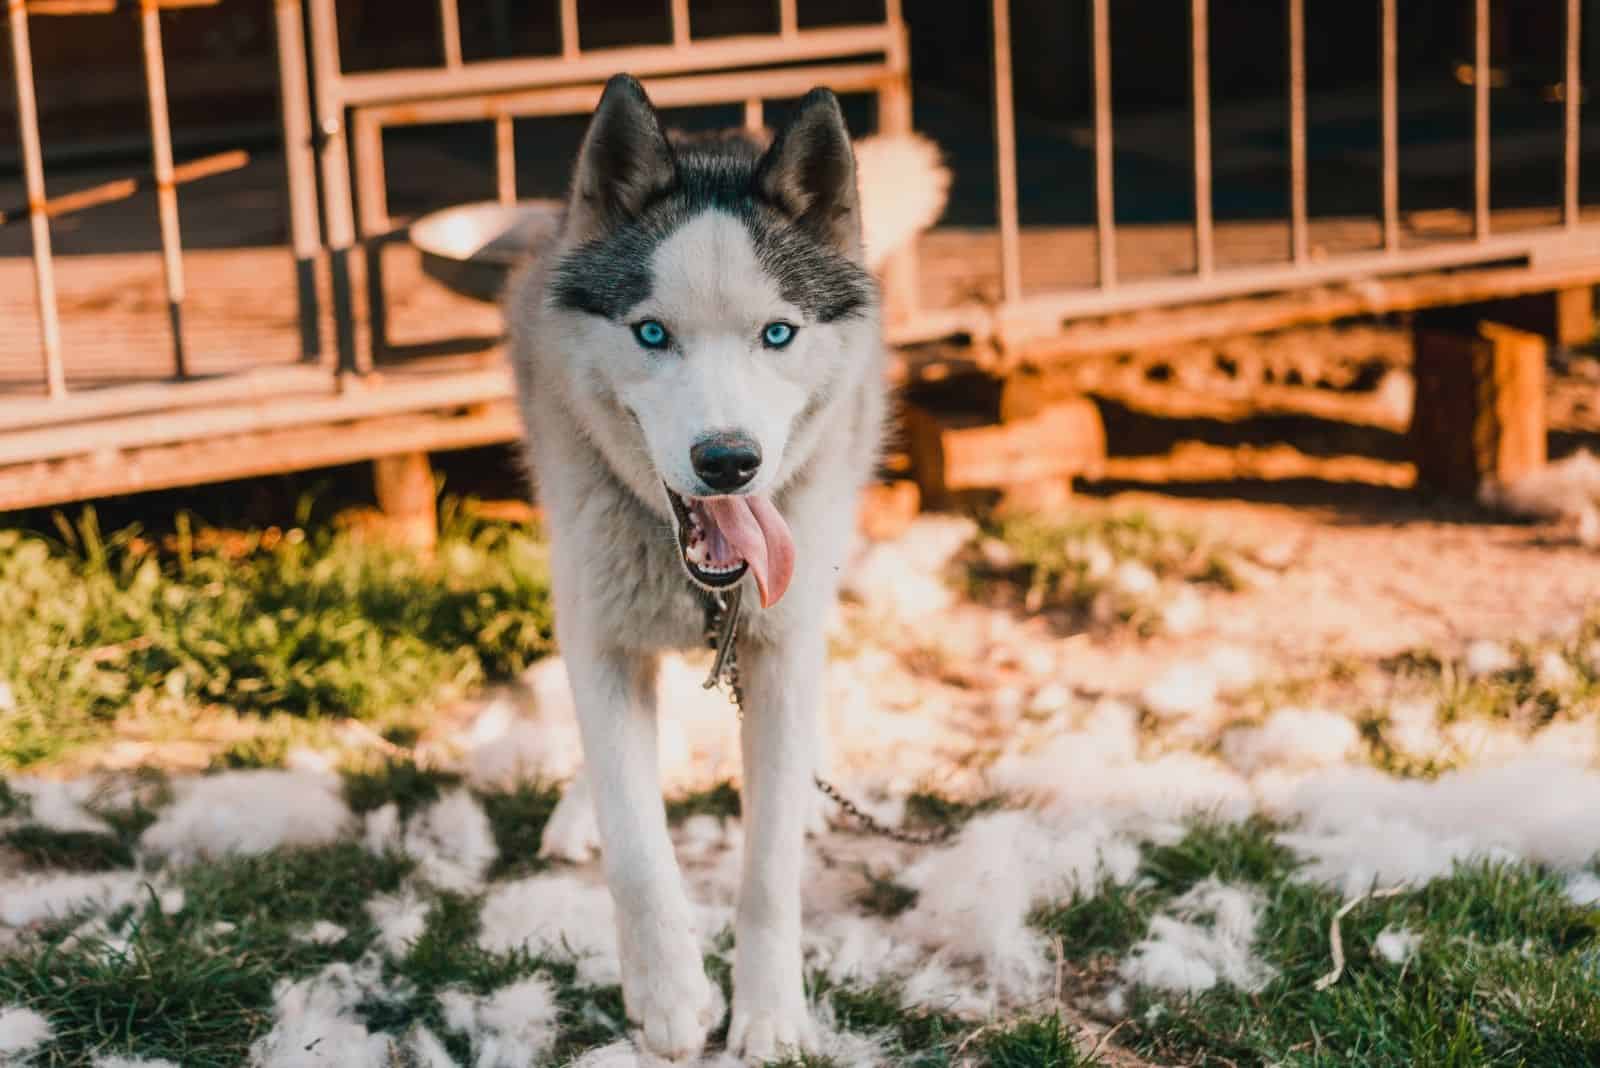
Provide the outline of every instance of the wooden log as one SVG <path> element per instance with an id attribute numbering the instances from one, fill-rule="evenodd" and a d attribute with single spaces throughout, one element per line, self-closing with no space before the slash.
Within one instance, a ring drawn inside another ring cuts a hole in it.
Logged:
<path id="1" fill-rule="evenodd" d="M 436 486 L 427 452 L 414 451 L 376 458 L 373 462 L 376 495 L 387 524 L 386 536 L 395 543 L 425 553 L 431 553 L 437 540 Z"/>
<path id="2" fill-rule="evenodd" d="M 1103 466 L 1106 453 L 1104 429 L 1097 408 L 1089 400 L 1079 397 L 1047 405 L 1030 416 L 999 424 L 981 414 L 936 412 L 914 405 L 906 405 L 906 427 L 913 472 L 927 506 L 938 508 L 952 507 L 964 491 L 1009 489 L 1085 475 L 1096 476 Z"/>
<path id="3" fill-rule="evenodd" d="M 1456 496 L 1473 497 L 1487 478 L 1506 482 L 1540 469 L 1546 461 L 1545 390 L 1546 342 L 1540 335 L 1487 321 L 1469 329 L 1423 319 L 1417 323 L 1415 360 L 1416 398 L 1408 435 L 1420 485 Z"/>
<path id="4" fill-rule="evenodd" d="M 1485 302 L 1475 310 L 1485 319 L 1539 334 L 1558 346 L 1567 346 L 1585 343 L 1596 336 L 1596 324 L 1593 287 L 1577 286 Z"/>
<path id="5" fill-rule="evenodd" d="M 902 534 L 919 512 L 921 505 L 921 493 L 916 482 L 904 479 L 870 482 L 861 495 L 858 527 L 867 540 L 878 541 L 892 540 Z"/>

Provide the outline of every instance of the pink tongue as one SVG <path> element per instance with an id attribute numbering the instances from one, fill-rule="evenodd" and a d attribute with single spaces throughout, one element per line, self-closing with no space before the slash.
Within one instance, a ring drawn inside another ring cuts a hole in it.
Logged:
<path id="1" fill-rule="evenodd" d="M 781 600 L 793 575 L 796 551 L 788 525 L 770 501 L 763 497 L 741 496 L 702 498 L 699 503 L 733 549 L 746 561 L 757 583 L 763 607 L 769 607 Z"/>

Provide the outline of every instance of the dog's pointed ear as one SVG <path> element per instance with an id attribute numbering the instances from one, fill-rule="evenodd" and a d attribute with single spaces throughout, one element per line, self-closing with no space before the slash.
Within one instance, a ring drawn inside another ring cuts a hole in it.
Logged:
<path id="1" fill-rule="evenodd" d="M 861 252 L 861 226 L 855 162 L 849 134 L 836 96 L 825 88 L 814 89 L 801 100 L 798 112 L 776 136 L 757 167 L 756 184 L 761 195 L 821 241 L 858 259 Z"/>
<path id="2" fill-rule="evenodd" d="M 578 242 L 603 235 L 635 216 L 657 195 L 672 185 L 676 178 L 675 157 L 661 127 L 659 119 L 641 84 L 634 77 L 620 73 L 608 80 L 584 138 L 576 164 L 568 212 L 568 232 Z"/>

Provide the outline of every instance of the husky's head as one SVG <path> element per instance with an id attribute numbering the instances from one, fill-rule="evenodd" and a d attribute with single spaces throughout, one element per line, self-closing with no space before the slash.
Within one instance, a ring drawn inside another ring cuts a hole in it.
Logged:
<path id="1" fill-rule="evenodd" d="M 765 605 L 777 601 L 792 575 L 795 550 L 787 525 L 771 499 L 816 445 L 824 401 L 846 382 L 867 338 L 876 345 L 876 289 L 863 263 L 854 154 L 834 94 L 814 89 L 766 149 L 746 136 L 670 142 L 640 84 L 629 76 L 616 76 L 607 85 L 579 152 L 560 249 L 547 286 L 546 313 L 559 318 L 566 357 L 584 392 L 625 413 L 626 437 L 607 457 L 637 490 L 642 480 L 669 507 L 689 578 L 709 589 L 728 587 L 753 572 Z"/>

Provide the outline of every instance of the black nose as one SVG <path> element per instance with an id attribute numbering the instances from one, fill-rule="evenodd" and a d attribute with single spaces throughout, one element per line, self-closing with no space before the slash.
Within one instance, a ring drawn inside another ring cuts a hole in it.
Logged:
<path id="1" fill-rule="evenodd" d="M 758 444 L 746 434 L 738 432 L 721 432 L 704 437 L 691 448 L 691 462 L 696 473 L 711 489 L 724 493 L 739 489 L 752 480 L 760 466 L 762 457 Z"/>

